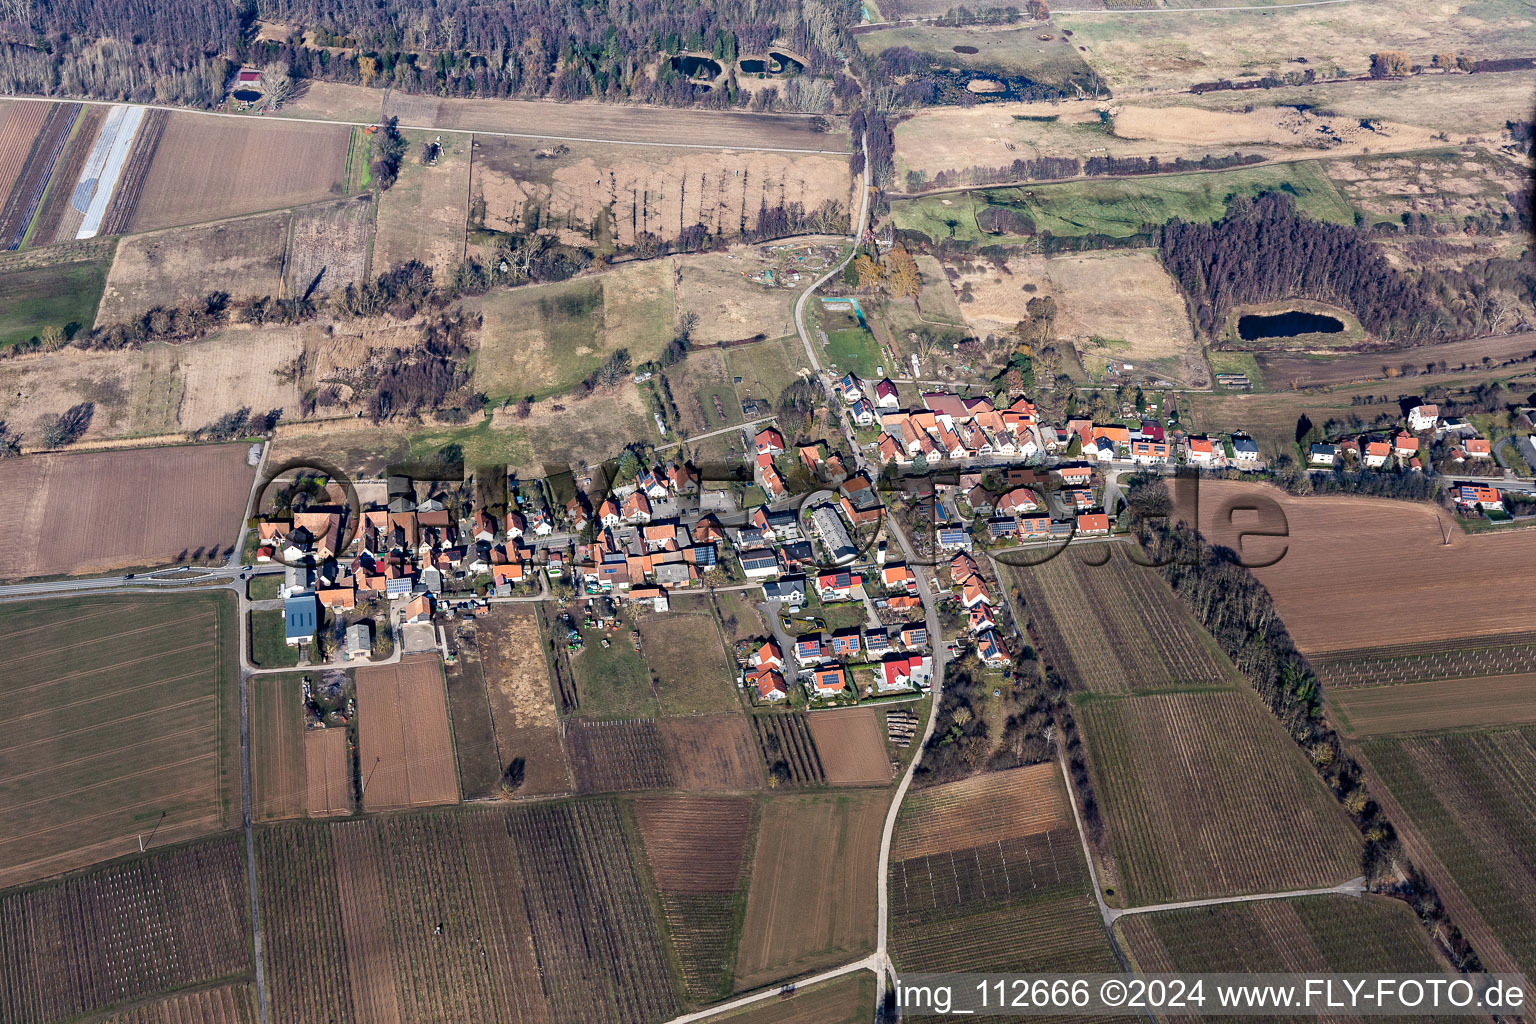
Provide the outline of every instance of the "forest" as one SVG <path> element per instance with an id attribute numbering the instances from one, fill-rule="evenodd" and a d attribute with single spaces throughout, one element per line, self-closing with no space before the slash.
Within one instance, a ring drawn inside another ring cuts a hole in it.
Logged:
<path id="1" fill-rule="evenodd" d="M 61 0 L 44 4 L 5 4 L 0 22 L 0 92 L 72 95 L 212 107 L 221 101 L 236 64 L 285 65 L 293 77 L 331 80 L 451 96 L 632 100 L 680 105 L 745 106 L 752 97 L 737 88 L 732 70 L 713 89 L 692 83 L 664 58 L 682 51 L 709 53 L 726 64 L 778 42 L 806 58 L 806 74 L 777 83 L 776 104 L 794 109 L 832 111 L 835 87 L 828 79 L 843 66 L 839 53 L 858 53 L 850 31 L 861 15 L 857 0 L 704 0 L 686 5 L 649 0 L 621 4 L 580 0 L 512 0 L 494 5 L 468 0 L 251 0 L 216 4 L 196 0 L 114 3 L 98 0 Z M 288 26 L 287 38 L 257 40 L 257 20 Z"/>

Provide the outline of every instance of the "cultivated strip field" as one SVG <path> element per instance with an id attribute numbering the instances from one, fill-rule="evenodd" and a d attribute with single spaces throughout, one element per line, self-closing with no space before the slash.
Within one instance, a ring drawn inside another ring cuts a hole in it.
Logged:
<path id="1" fill-rule="evenodd" d="M 0 802 L 0 888 L 137 852 L 139 837 L 159 827 L 154 840 L 161 845 L 220 830 L 240 822 L 236 629 L 233 605 L 227 594 L 70 599 L 0 606 Z"/>
<path id="2" fill-rule="evenodd" d="M 369 666 L 358 669 L 356 676 L 360 770 L 363 781 L 363 806 L 367 811 L 457 802 L 459 796 L 442 674 L 436 654 L 406 657 L 394 666 Z"/>
<path id="3" fill-rule="evenodd" d="M 1444 680 L 1374 687 L 1355 687 L 1332 692 L 1327 696 L 1330 714 L 1351 737 L 1404 732 L 1536 723 L 1536 674 L 1527 673 L 1518 675 Z"/>
<path id="4" fill-rule="evenodd" d="M 1122 551 L 1113 551 L 1105 565 L 1089 565 L 1071 551 L 1035 567 L 1012 566 L 998 569 L 1010 584 L 1019 588 L 1033 639 L 1041 646 L 1046 663 L 1075 688 L 1095 693 L 1120 693 L 1181 687 L 1225 685 L 1235 676 L 1231 665 L 1154 569 L 1132 564 Z"/>
<path id="5" fill-rule="evenodd" d="M 643 719 L 608 722 L 572 719 L 567 724 L 566 741 L 579 793 L 618 792 L 676 788 L 699 792 L 736 792 L 760 789 L 764 786 L 763 767 L 745 716 L 737 713 L 660 720 Z"/>
<path id="6" fill-rule="evenodd" d="M 807 725 L 808 716 L 802 712 L 789 712 L 781 714 L 761 714 L 749 716 L 757 743 L 765 765 L 771 770 L 775 764 L 783 763 L 786 780 L 793 785 L 816 785 L 827 781 L 817 748 Z"/>
<path id="7" fill-rule="evenodd" d="M 301 691 L 300 675 L 252 676 L 249 685 L 250 709 L 250 734 L 254 815 L 258 819 L 294 817 L 304 813 L 306 786 L 306 742 L 300 705 Z"/>
<path id="8" fill-rule="evenodd" d="M 1386 684 L 1536 672 L 1536 634 L 1526 633 L 1497 636 L 1460 638 L 1386 647 L 1331 651 L 1310 656 L 1308 660 L 1318 678 L 1326 687 L 1371 686 Z"/>
<path id="9" fill-rule="evenodd" d="M 708 1018 L 709 1024 L 863 1024 L 873 1016 L 875 1000 L 875 984 L 872 974 L 860 972 L 818 985 L 798 989 L 790 996 L 757 1003 L 736 1012 Z"/>
<path id="10" fill-rule="evenodd" d="M 81 105 L 72 103 L 46 104 L 46 112 L 40 125 L 30 139 L 26 140 L 25 159 L 15 177 L 9 193 L 0 202 L 0 248 L 15 249 L 19 247 L 32 223 L 50 179 L 80 114 Z"/>
<path id="11" fill-rule="evenodd" d="M 1339 884 L 1359 874 L 1360 835 L 1291 740 L 1249 692 L 1235 692 L 1167 695 L 1085 701 L 1077 708 L 1122 887 L 1129 906 Z"/>
<path id="12" fill-rule="evenodd" d="M 188 112 L 171 113 L 150 165 L 130 226 L 133 232 L 201 222 L 324 200 L 343 182 L 351 133 L 347 127 L 305 124 L 297 121 L 215 118 Z"/>
<path id="13" fill-rule="evenodd" d="M 742 899 L 741 888 L 755 806 L 749 798 L 715 798 L 680 795 L 635 800 L 634 808 L 651 874 L 661 901 L 663 915 L 690 994 L 701 999 L 719 994 L 734 956 L 732 926 Z"/>
<path id="14" fill-rule="evenodd" d="M 1134 967 L 1141 972 L 1327 973 L 1439 973 L 1446 969 L 1407 903 L 1371 894 L 1361 898 L 1327 895 L 1284 900 L 1229 904 L 1123 917 L 1116 926 Z"/>
<path id="15" fill-rule="evenodd" d="M 110 571 L 117 568 L 168 564 L 194 553 L 232 548 L 256 472 L 246 461 L 247 444 L 129 450 L 71 455 L 40 455 L 0 460 L 0 492 L 14 498 L 0 507 L 0 533 L 9 539 L 0 552 L 0 578 Z"/>
<path id="16" fill-rule="evenodd" d="M 1452 916 L 1490 970 L 1536 971 L 1536 868 L 1531 858 L 1536 836 L 1536 730 L 1527 728 L 1369 739 L 1359 746 L 1376 781 L 1373 791 L 1403 835 L 1417 867 L 1429 874 Z"/>
<path id="17" fill-rule="evenodd" d="M 1072 825 L 1071 808 L 1056 764 L 1046 763 L 996 772 L 981 773 L 964 780 L 912 791 L 903 802 L 891 851 L 893 862 L 950 851 L 959 841 L 994 842 L 1045 833 Z"/>
<path id="18" fill-rule="evenodd" d="M 293 941 L 276 940 L 269 963 L 276 1020 L 377 1024 L 453 1019 L 498 1024 L 645 1024 L 673 1016 L 676 1005 L 659 935 L 618 807 L 609 802 L 588 802 L 416 813 L 324 826 L 285 826 L 263 832 L 258 857 L 264 915 L 270 913 Z M 311 896 L 316 877 L 336 877 L 337 885 Z M 314 979 L 316 957 L 335 968 Z"/>
<path id="19" fill-rule="evenodd" d="M 328 204 L 310 205 L 294 212 L 286 260 L 285 292 L 292 297 L 343 290 L 347 284 L 361 281 L 367 276 L 369 249 L 373 229 L 374 205 L 362 199 L 351 199 Z"/>
<path id="20" fill-rule="evenodd" d="M 304 734 L 304 756 L 306 787 L 305 810 L 309 815 L 318 817 L 351 813 L 352 807 L 352 795 L 353 785 L 350 750 L 345 730 L 340 728 L 308 729 Z"/>
<path id="21" fill-rule="evenodd" d="M 866 707 L 832 711 L 818 711 L 807 716 L 810 734 L 818 751 L 827 782 L 833 785 L 887 785 L 892 777 L 891 759 L 887 751 L 885 734 L 876 710 Z"/>
<path id="22" fill-rule="evenodd" d="M 50 108 L 49 104 L 28 102 L 22 103 L 12 102 L 7 105 L 0 118 L 0 196 L 9 196 L 14 185 L 25 163 L 33 141 L 47 119 Z"/>
<path id="23" fill-rule="evenodd" d="M 876 879 L 869 866 L 876 863 L 888 793 L 872 793 L 781 797 L 768 802 L 761 822 L 736 966 L 736 989 L 747 989 L 854 959 L 872 946 L 875 924 Z"/>
<path id="24" fill-rule="evenodd" d="M 245 867 L 238 840 L 233 837 L 162 850 L 102 869 L 0 898 L 0 1019 L 18 1024 L 50 1024 L 170 989 L 246 974 L 251 970 Z"/>
<path id="25" fill-rule="evenodd" d="M 30 247 L 45 246 L 51 243 L 75 240 L 89 204 L 90 190 L 81 183 L 83 176 L 93 188 L 94 180 L 88 177 L 87 164 L 95 155 L 96 142 L 111 108 L 92 105 L 84 108 L 77 125 L 61 156 L 38 212 L 30 237 Z M 77 201 L 77 195 L 83 191 L 83 196 Z"/>
<path id="26" fill-rule="evenodd" d="M 1206 479 L 1200 489 L 1200 531 L 1210 542 L 1234 546 L 1236 533 L 1256 520 L 1239 512 L 1234 524 L 1227 526 L 1226 510 L 1258 494 L 1278 503 L 1290 531 L 1287 539 L 1256 538 L 1249 541 L 1248 559 L 1267 562 L 1284 547 L 1284 557 L 1274 565 L 1252 570 L 1273 596 L 1275 606 L 1303 654 L 1359 648 L 1363 639 L 1378 647 L 1525 632 L 1536 619 L 1536 594 L 1528 585 L 1528 567 L 1536 562 L 1536 531 L 1519 531 L 1488 535 L 1464 535 L 1446 512 L 1433 505 L 1364 497 L 1292 497 L 1271 486 Z M 1351 615 L 1379 600 L 1381 594 L 1392 594 L 1400 607 L 1455 607 L 1455 613 L 1425 617 L 1384 615 L 1373 617 L 1365 634 L 1347 625 Z M 1326 578 L 1330 585 L 1320 592 L 1317 580 Z M 1479 581 L 1476 587 L 1464 586 L 1466 579 Z"/>
<path id="27" fill-rule="evenodd" d="M 763 789 L 765 783 L 764 772 L 745 716 L 741 712 L 663 719 L 656 724 L 678 787 L 693 792 L 737 792 Z"/>
<path id="28" fill-rule="evenodd" d="M 215 986 L 174 994 L 107 1017 L 93 1020 L 93 1024 L 255 1024 L 257 1016 L 254 986 L 248 983 Z"/>

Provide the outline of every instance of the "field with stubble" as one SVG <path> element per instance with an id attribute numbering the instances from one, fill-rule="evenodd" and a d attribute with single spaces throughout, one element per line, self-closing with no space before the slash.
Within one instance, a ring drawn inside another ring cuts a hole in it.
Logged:
<path id="1" fill-rule="evenodd" d="M 212 118 L 189 112 L 175 112 L 170 117 L 150 165 L 129 228 L 134 233 L 184 224 L 191 224 L 318 201 L 340 191 L 352 132 L 345 126 L 315 125 L 294 121 Z"/>
<path id="2" fill-rule="evenodd" d="M 234 299 L 267 296 L 278 298 L 290 217 L 286 212 L 226 221 L 187 229 L 128 236 L 118 247 L 95 320 L 100 325 L 133 321 L 151 308 L 176 306 L 199 300 L 215 290 L 227 292 Z"/>
<path id="3" fill-rule="evenodd" d="M 0 607 L 0 823 L 0 888 L 138 852 L 138 837 L 158 827 L 156 843 L 176 842 L 239 824 L 240 817 L 236 625 L 233 603 L 223 594 L 82 598 Z"/>
<path id="4" fill-rule="evenodd" d="M 356 679 L 360 771 L 363 779 L 363 805 L 366 810 L 394 809 L 457 802 L 459 793 L 442 673 L 436 654 L 407 657 L 393 666 L 369 666 L 358 669 Z"/>
<path id="5" fill-rule="evenodd" d="M 256 471 L 246 462 L 247 444 L 104 452 L 75 455 L 38 455 L 0 461 L 0 492 L 13 496 L 0 510 L 0 532 L 9 539 L 0 552 L 0 578 L 102 572 L 117 568 L 164 564 L 233 546 Z"/>

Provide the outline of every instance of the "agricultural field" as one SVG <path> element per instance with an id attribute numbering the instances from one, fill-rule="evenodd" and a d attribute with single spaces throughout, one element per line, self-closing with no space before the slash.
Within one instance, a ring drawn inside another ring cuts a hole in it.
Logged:
<path id="1" fill-rule="evenodd" d="M 454 743 L 460 790 L 466 800 L 493 796 L 498 790 L 504 777 L 483 668 L 478 623 L 473 619 L 460 619 L 444 627 L 456 659 L 444 667 L 448 708 Z"/>
<path id="2" fill-rule="evenodd" d="M 1367 71 L 1370 53 L 1394 49 L 1406 50 L 1426 64 L 1431 40 L 1436 51 L 1475 53 L 1481 58 L 1527 56 L 1519 37 L 1533 25 L 1528 9 L 1510 0 L 1491 0 L 1474 8 L 1452 5 L 1428 10 L 1407 0 L 1388 0 L 1361 10 L 1277 5 L 1274 13 L 1257 16 L 1247 10 L 1166 17 L 1117 18 L 1057 11 L 1054 24 L 1074 32 L 1073 42 L 1086 49 L 1085 58 L 1116 93 L 1187 86 L 1192 82 L 1268 74 L 1281 62 L 1300 57 L 1323 69 L 1339 68 L 1353 76 Z M 1461 76 L 1434 76 L 1437 81 Z"/>
<path id="3" fill-rule="evenodd" d="M 826 781 L 833 785 L 888 785 L 892 776 L 891 757 L 887 750 L 884 727 L 875 708 L 816 711 L 805 716 Z"/>
<path id="4" fill-rule="evenodd" d="M 194 302 L 214 291 L 222 291 L 237 299 L 265 296 L 278 297 L 282 292 L 283 264 L 291 217 L 285 212 L 216 223 L 192 228 L 128 236 L 119 245 L 94 322 L 99 325 L 133 321 L 151 308 L 176 306 Z"/>
<path id="5" fill-rule="evenodd" d="M 888 793 L 874 792 L 858 794 L 786 796 L 770 799 L 763 812 L 736 966 L 736 989 L 748 989 L 853 959 L 871 947 L 874 940 L 876 880 L 868 865 L 876 863 Z"/>
<path id="6" fill-rule="evenodd" d="M 465 254 L 470 178 L 470 137 L 458 134 L 439 135 L 431 132 L 401 131 L 408 145 L 395 185 L 379 195 L 372 261 L 375 274 L 415 259 L 440 272 L 461 261 Z M 435 162 L 428 164 L 424 158 L 424 149 L 429 143 L 440 147 Z"/>
<path id="7" fill-rule="evenodd" d="M 11 769 L 0 785 L 0 888 L 137 852 L 139 836 L 158 828 L 155 841 L 161 846 L 234 826 L 241 820 L 235 610 L 226 594 L 167 596 L 76 598 L 0 607 L 0 649 L 6 651 L 0 691 L 0 757 Z"/>
<path id="8" fill-rule="evenodd" d="M 392 666 L 369 666 L 358 669 L 356 675 L 359 764 L 363 782 L 363 805 L 366 810 L 391 809 L 457 802 L 459 795 L 443 680 L 437 655 L 409 657 Z"/>
<path id="9" fill-rule="evenodd" d="M 204 982 L 250 974 L 252 968 L 245 866 L 238 839 L 231 836 L 202 843 L 166 847 L 93 871 L 0 897 L 0 929 L 4 935 L 5 956 L 0 957 L 0 1018 L 20 1024 L 55 1024 L 116 1005 Z"/>
<path id="10" fill-rule="evenodd" d="M 1481 360 L 1486 357 L 1496 366 L 1507 360 L 1528 358 L 1536 348 L 1526 333 L 1436 345 L 1430 350 L 1419 348 L 1346 354 L 1322 358 L 1313 355 L 1278 352 L 1261 354 L 1258 358 L 1266 382 L 1272 387 L 1296 387 L 1341 384 L 1367 380 L 1379 380 L 1386 375 L 1386 368 L 1400 369 L 1405 362 L 1413 365 L 1444 360 L 1450 368 L 1481 366 Z"/>
<path id="11" fill-rule="evenodd" d="M 1231 197 L 1281 189 L 1293 194 L 1301 214 L 1334 223 L 1353 224 L 1354 212 L 1315 161 L 1303 161 L 1209 172 L 1133 178 L 1099 178 L 1079 181 L 988 189 L 892 201 L 892 218 L 899 229 L 917 232 L 936 242 L 949 238 L 979 244 L 1027 244 L 1036 233 L 1069 236 L 1098 234 L 1125 239 L 1141 232 L 1143 225 L 1160 225 L 1176 217 L 1201 223 L 1220 219 Z M 990 206 L 1011 214 L 1014 227 L 993 232 L 983 228 L 977 217 Z"/>
<path id="12" fill-rule="evenodd" d="M 1075 687 L 1093 693 L 1115 693 L 1229 685 L 1236 676 L 1232 665 L 1154 570 L 1131 563 L 1123 549 L 1116 554 L 1114 544 L 1104 565 L 1088 565 L 1072 550 L 1034 567 L 1010 566 L 999 569 L 1008 587 L 1016 587 L 1046 663 Z"/>
<path id="13" fill-rule="evenodd" d="M 579 693 L 578 704 L 581 714 L 586 718 L 627 720 L 639 716 L 653 716 L 659 713 L 659 702 L 650 669 L 643 655 L 634 650 L 629 632 L 634 620 L 630 617 L 623 617 L 617 632 L 587 630 L 585 643 L 581 650 L 568 655 Z M 606 638 L 610 646 L 601 645 Z"/>
<path id="14" fill-rule="evenodd" d="M 1129 906 L 1339 884 L 1359 874 L 1360 835 L 1296 746 L 1250 692 L 1229 692 L 1080 700 L 1076 710 L 1088 749 L 1095 792 L 1103 811 L 1121 889 Z"/>
<path id="15" fill-rule="evenodd" d="M 1358 686 L 1369 686 L 1481 676 L 1497 676 L 1536 672 L 1536 632 L 1492 636 L 1330 651 L 1311 656 L 1308 660 L 1319 680 L 1330 689 Z"/>
<path id="16" fill-rule="evenodd" d="M 108 279 L 110 263 L 103 260 L 82 260 L 0 273 L 0 349 L 29 342 L 40 337 L 45 328 L 57 327 L 69 335 L 88 329 L 95 323 L 98 306 Z"/>
<path id="17" fill-rule="evenodd" d="M 642 148 L 576 142 L 555 144 L 481 136 L 474 139 L 471 227 L 495 232 L 549 231 L 564 239 L 605 247 L 630 246 L 643 234 L 674 241 L 686 229 L 702 224 L 712 235 L 732 238 L 757 226 L 760 210 L 798 202 L 807 213 L 830 201 L 841 204 L 842 216 L 821 229 L 837 232 L 847 231 L 850 183 L 843 139 L 838 138 L 825 155 Z M 835 140 L 821 139 L 812 149 Z"/>
<path id="18" fill-rule="evenodd" d="M 142 192 L 127 229 L 135 233 L 186 224 L 193 224 L 320 201 L 341 191 L 351 130 L 343 126 L 313 125 L 291 120 L 213 118 L 190 112 L 172 112 L 147 170 Z"/>
<path id="19" fill-rule="evenodd" d="M 1417 867 L 1428 875 L 1458 926 L 1477 950 L 1487 970 L 1531 973 L 1536 967 L 1536 881 L 1529 853 L 1536 840 L 1536 798 L 1530 784 L 1536 773 L 1536 731 L 1528 727 L 1366 739 L 1358 746 L 1367 764 L 1372 791 L 1403 836 L 1405 847 Z"/>
<path id="20" fill-rule="evenodd" d="M 30 102 L 8 102 L 0 115 L 0 196 L 9 197 L 22 171 L 34 141 L 50 114 L 51 104 Z"/>
<path id="21" fill-rule="evenodd" d="M 1 177 L 12 176 L 12 183 L 7 194 L 0 196 L 0 249 L 16 249 L 23 243 L 33 223 L 52 175 L 80 116 L 82 106 L 76 103 L 51 103 L 43 105 L 44 113 L 39 121 L 35 112 L 21 112 L 17 108 L 31 104 L 13 104 L 11 118 L 15 118 L 15 150 L 7 153 Z"/>
<path id="22" fill-rule="evenodd" d="M 178 1024 L 195 1021 L 201 1024 L 255 1024 L 257 1017 L 255 988 L 251 983 L 238 983 L 175 993 L 106 1017 L 93 1019 L 93 1024 Z"/>
<path id="23" fill-rule="evenodd" d="M 925 857 L 953 850 L 959 842 L 965 844 L 1010 840 L 1072 827 L 1071 807 L 1056 764 L 1050 763 L 980 774 L 960 781 L 913 790 L 903 802 L 891 848 L 894 861 Z"/>
<path id="24" fill-rule="evenodd" d="M 310 816 L 319 817 L 351 813 L 353 805 L 353 781 L 352 760 L 347 734 L 344 728 L 306 729 L 303 738 L 305 773 L 305 810 Z"/>
<path id="25" fill-rule="evenodd" d="M 252 797 L 252 812 L 257 820 L 295 817 L 305 813 L 307 801 L 307 767 L 308 743 L 301 706 L 301 674 L 252 675 L 249 683 Z"/>
<path id="26" fill-rule="evenodd" d="M 1229 904 L 1126 916 L 1115 925 L 1135 971 L 1151 973 L 1198 972 L 1262 973 L 1275 972 L 1382 973 L 1440 973 L 1444 968 L 1411 908 L 1399 900 L 1373 895 L 1360 898 L 1327 895 L 1280 900 Z"/>
<path id="27" fill-rule="evenodd" d="M 770 409 L 775 406 L 782 391 L 801 376 L 805 360 L 804 350 L 797 337 L 789 336 L 725 350 L 727 372 L 741 400 L 754 400 L 767 403 Z"/>
<path id="28" fill-rule="evenodd" d="M 99 572 L 122 568 L 178 562 L 232 546 L 246 506 L 255 471 L 246 461 L 247 444 L 191 446 L 71 455 L 37 455 L 0 461 L 0 492 L 18 497 L 0 510 L 0 531 L 10 539 L 0 553 L 0 578 Z M 53 528 L 62 521 L 80 524 L 78 531 Z M 167 508 L 165 497 L 173 493 L 178 498 Z M 187 489 L 188 481 L 196 481 L 197 489 Z"/>
<path id="29" fill-rule="evenodd" d="M 1252 570 L 1273 596 L 1276 608 L 1299 648 L 1307 655 L 1360 648 L 1362 640 L 1379 647 L 1494 636 L 1530 630 L 1536 603 L 1524 570 L 1536 557 L 1536 532 L 1465 535 L 1445 511 L 1431 504 L 1347 496 L 1292 497 L 1269 486 L 1210 480 L 1201 482 L 1199 516 L 1201 533 L 1212 543 L 1234 546 L 1236 532 L 1252 528 L 1253 514 L 1228 520 L 1226 510 L 1255 495 L 1277 502 L 1289 535 L 1283 538 L 1252 538 L 1243 549 L 1248 561 L 1263 562 L 1284 551 L 1277 564 Z M 1404 607 L 1430 607 L 1441 601 L 1455 601 L 1455 615 L 1377 617 L 1363 634 L 1349 627 L 1349 614 L 1389 592 Z M 1469 589 L 1460 584 L 1465 579 L 1478 579 L 1479 586 Z M 1319 591 L 1317 580 L 1329 579 L 1329 587 Z"/>
<path id="30" fill-rule="evenodd" d="M 603 1024 L 636 1024 L 670 1017 L 677 1011 L 671 976 L 621 812 L 611 802 L 588 802 L 409 814 L 327 826 L 283 827 L 258 834 L 262 912 L 293 938 L 269 951 L 275 1018 L 372 1024 L 440 1019 L 443 1006 L 461 1007 L 467 1019 L 490 1022 L 582 1020 Z M 315 874 L 334 874 L 338 884 L 316 894 L 308 880 Z M 316 957 L 337 966 L 314 979 Z"/>
<path id="31" fill-rule="evenodd" d="M 875 1012 L 875 982 L 872 974 L 862 971 L 817 985 L 797 988 L 792 995 L 763 1001 L 737 1011 L 708 1018 L 708 1024 L 864 1024 Z"/>
<path id="32" fill-rule="evenodd" d="M 370 198 L 359 198 L 303 207 L 294 211 L 285 261 L 284 292 L 293 297 L 342 291 L 347 284 L 362 281 L 368 276 L 373 233 L 374 206 Z"/>
<path id="33" fill-rule="evenodd" d="M 742 885 L 756 807 L 749 798 L 715 798 L 681 795 L 636 799 L 634 809 L 645 852 L 673 946 L 677 952 L 688 993 L 699 1000 L 728 994 L 735 939 L 733 928 L 742 909 Z"/>
<path id="34" fill-rule="evenodd" d="M 478 645 L 499 763 L 498 776 L 520 757 L 524 763 L 524 780 L 521 791 L 532 795 L 571 792 L 574 784 L 565 754 L 539 626 L 533 615 L 500 607 L 476 619 Z"/>
<path id="35" fill-rule="evenodd" d="M 29 247 L 45 246 L 51 243 L 74 240 L 82 224 L 94 193 L 94 179 L 99 179 L 101 168 L 93 165 L 91 172 L 86 171 L 86 163 L 96 164 L 92 154 L 98 150 L 97 140 L 109 109 L 93 105 L 84 108 L 56 165 L 26 239 Z M 84 174 L 88 182 L 79 181 Z"/>
<path id="36" fill-rule="evenodd" d="M 678 432 L 682 437 L 691 437 L 740 423 L 743 418 L 736 393 L 726 376 L 724 358 L 720 351 L 696 348 L 681 362 L 664 371 L 679 413 Z"/>
<path id="37" fill-rule="evenodd" d="M 766 767 L 773 776 L 776 767 L 782 765 L 779 774 L 787 784 L 800 786 L 812 786 L 826 783 L 827 775 L 811 732 L 807 724 L 808 715 L 803 712 L 753 714 L 750 718 L 755 738 Z"/>
<path id="38" fill-rule="evenodd" d="M 1526 673 L 1517 675 L 1465 678 L 1380 686 L 1355 687 L 1328 691 L 1328 708 L 1330 716 L 1346 735 L 1354 737 L 1393 733 L 1529 723 L 1536 723 L 1536 674 Z"/>
<path id="39" fill-rule="evenodd" d="M 484 328 L 481 333 L 475 373 L 476 385 L 494 398 L 556 395 L 574 388 L 616 350 L 626 349 L 634 365 L 655 358 L 671 339 L 674 322 L 670 284 L 664 263 L 636 263 L 593 277 L 493 292 L 483 299 Z"/>
<path id="40" fill-rule="evenodd" d="M 639 620 L 638 626 L 661 713 L 665 715 L 696 715 L 739 710 L 741 705 L 736 693 L 735 668 L 727 659 L 717 625 L 711 613 L 685 613 L 674 611 Z"/>
<path id="41" fill-rule="evenodd" d="M 690 792 L 738 792 L 760 790 L 765 786 L 764 772 L 746 716 L 739 712 L 669 718 L 658 721 L 657 726 L 677 787 Z"/>

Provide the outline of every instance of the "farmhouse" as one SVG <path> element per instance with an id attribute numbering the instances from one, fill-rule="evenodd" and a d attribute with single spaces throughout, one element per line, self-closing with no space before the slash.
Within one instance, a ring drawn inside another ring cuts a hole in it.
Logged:
<path id="1" fill-rule="evenodd" d="M 312 594 L 305 593 L 289 597 L 285 600 L 284 609 L 285 639 L 288 646 L 296 646 L 313 641 L 318 629 L 320 611 L 318 599 Z"/>

